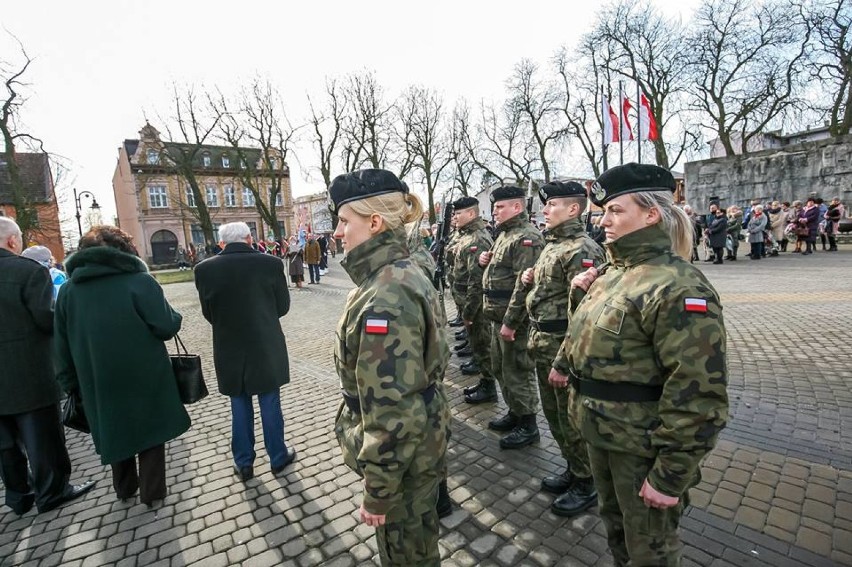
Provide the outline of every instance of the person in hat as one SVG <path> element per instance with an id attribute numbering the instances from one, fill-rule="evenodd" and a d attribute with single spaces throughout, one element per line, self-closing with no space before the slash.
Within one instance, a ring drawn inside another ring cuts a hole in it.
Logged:
<path id="1" fill-rule="evenodd" d="M 515 186 L 501 186 L 492 192 L 493 215 L 496 223 L 496 237 L 492 249 L 481 253 L 479 262 L 485 269 L 483 275 L 483 308 L 485 315 L 491 322 L 491 344 L 492 370 L 499 384 L 508 410 L 505 415 L 489 422 L 488 427 L 492 430 L 509 433 L 499 441 L 502 449 L 518 449 L 539 441 L 540 436 L 536 421 L 538 395 L 535 384 L 534 365 L 528 349 L 529 321 L 525 301 L 529 290 L 520 280 L 521 273 L 534 265 L 545 245 L 541 233 L 529 221 L 524 190 Z"/>
<path id="2" fill-rule="evenodd" d="M 442 381 L 449 357 L 445 325 L 436 289 L 421 267 L 411 258 L 405 224 L 422 218 L 422 205 L 392 172 L 379 169 L 368 169 L 337 176 L 329 187 L 330 209 L 340 218 L 334 236 L 342 241 L 345 253 L 341 265 L 357 286 L 349 295 L 337 331 L 335 366 L 341 382 L 343 398 L 334 428 L 346 464 L 364 479 L 360 518 L 365 524 L 375 527 L 382 566 L 439 565 L 437 495 L 444 474 L 450 416 Z"/>
<path id="3" fill-rule="evenodd" d="M 479 264 L 478 259 L 481 253 L 491 248 L 493 241 L 480 214 L 479 202 L 475 197 L 464 196 L 453 203 L 453 220 L 457 227 L 458 235 L 454 267 L 454 292 L 460 298 L 462 319 L 470 342 L 473 358 L 470 362 L 461 366 L 462 373 L 466 375 L 482 374 L 480 381 L 475 385 L 464 389 L 465 401 L 472 404 L 476 404 L 497 401 L 496 385 L 491 368 L 491 327 L 483 312 L 482 295 L 482 282 L 483 268 Z"/>
<path id="4" fill-rule="evenodd" d="M 563 474 L 544 477 L 541 484 L 543 490 L 557 495 L 550 509 L 557 515 L 570 517 L 584 511 L 596 503 L 597 497 L 590 471 L 587 449 L 576 427 L 569 419 L 567 376 L 551 369 L 557 355 L 564 356 L 563 341 L 567 341 L 569 292 L 571 278 L 593 265 L 602 265 L 604 257 L 603 249 L 588 236 L 580 217 L 587 207 L 587 191 L 580 183 L 555 181 L 543 185 L 539 192 L 546 229 L 544 236 L 546 244 L 534 267 L 523 271 L 522 280 L 529 289 L 526 300 L 530 323 L 528 347 L 533 356 L 543 411 L 553 436 L 567 465 Z"/>
<path id="5" fill-rule="evenodd" d="M 610 169 L 600 176 L 591 189 L 591 199 L 602 208 L 608 264 L 590 268 L 573 279 L 566 365 L 558 371 L 570 375 L 572 413 L 588 446 L 591 469 L 599 497 L 600 511 L 616 566 L 680 564 L 679 520 L 689 502 L 688 490 L 700 481 L 700 461 L 714 446 L 728 418 L 727 374 L 725 348 L 726 335 L 719 295 L 704 275 L 690 263 L 692 229 L 684 212 L 673 204 L 674 180 L 670 172 L 657 166 L 632 163 Z"/>
<path id="6" fill-rule="evenodd" d="M 55 303 L 60 288 L 68 279 L 66 274 L 61 270 L 56 267 L 55 260 L 51 252 L 47 247 L 36 245 L 28 248 L 22 252 L 21 256 L 34 260 L 50 270 L 49 271 L 53 286 L 53 299 Z"/>

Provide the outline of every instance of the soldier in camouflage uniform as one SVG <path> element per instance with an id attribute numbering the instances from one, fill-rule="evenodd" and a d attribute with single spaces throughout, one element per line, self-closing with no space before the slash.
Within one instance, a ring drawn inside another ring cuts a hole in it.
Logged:
<path id="1" fill-rule="evenodd" d="M 603 261 L 604 251 L 586 233 L 580 216 L 587 206 L 586 189 L 577 182 L 554 182 L 543 185 L 539 192 L 546 228 L 544 235 L 546 245 L 534 268 L 525 271 L 521 281 L 531 289 L 525 299 L 530 320 L 529 347 L 534 359 L 543 411 L 555 440 L 568 464 L 565 473 L 546 477 L 542 481 L 542 489 L 558 495 L 550 507 L 559 516 L 573 516 L 593 506 L 597 498 L 591 474 L 586 444 L 569 418 L 567 379 L 563 376 L 551 376 L 551 369 L 566 335 L 568 324 L 569 289 L 572 278 L 592 265 L 600 265 Z"/>
<path id="2" fill-rule="evenodd" d="M 365 479 L 360 516 L 366 524 L 376 527 L 379 552 L 383 566 L 440 566 L 436 504 L 439 483 L 444 473 L 450 418 L 442 380 L 449 358 L 441 310 L 434 285 L 410 256 L 404 224 L 420 217 L 422 210 L 418 198 L 407 194 L 395 175 L 385 170 L 364 170 L 336 177 L 328 190 L 339 223 L 334 236 L 341 239 L 347 254 L 341 264 L 358 287 L 350 292 L 339 326 L 334 362 L 341 381 L 343 400 L 334 427 L 346 464 Z"/>
<path id="3" fill-rule="evenodd" d="M 445 265 L 447 284 L 451 291 L 451 295 L 457 310 L 457 315 L 455 319 L 449 322 L 451 327 L 461 327 L 463 323 L 461 315 L 461 298 L 454 290 L 455 275 L 453 272 L 453 267 L 455 262 L 456 246 L 458 238 L 458 230 L 454 222 L 450 223 L 451 228 L 445 250 Z"/>
<path id="4" fill-rule="evenodd" d="M 529 321 L 525 301 L 528 289 L 521 281 L 521 273 L 534 265 L 544 245 L 540 232 L 530 224 L 525 208 L 524 192 L 520 187 L 504 186 L 492 191 L 493 214 L 497 224 L 495 241 L 491 250 L 480 254 L 479 264 L 485 268 L 483 275 L 483 310 L 492 327 L 491 344 L 492 370 L 501 388 L 508 410 L 506 415 L 488 423 L 490 429 L 509 433 L 500 440 L 500 448 L 517 449 L 539 441 L 540 436 L 536 422 L 538 395 L 535 384 L 534 365 L 527 346 L 528 342 Z"/>
<path id="5" fill-rule="evenodd" d="M 473 353 L 473 359 L 471 363 L 462 366 L 462 372 L 467 375 L 480 373 L 484 376 L 476 386 L 465 388 L 465 401 L 472 403 L 497 402 L 496 386 L 491 369 L 491 329 L 490 322 L 485 318 L 482 307 L 482 279 L 483 269 L 479 264 L 478 260 L 481 253 L 490 249 L 493 243 L 484 221 L 479 214 L 479 201 L 473 197 L 462 197 L 453 203 L 454 217 L 458 232 L 454 266 L 453 271 L 455 275 L 454 292 L 458 294 L 460 299 L 462 316 Z"/>
<path id="6" fill-rule="evenodd" d="M 692 229 L 687 215 L 673 204 L 674 179 L 668 171 L 653 165 L 628 164 L 607 170 L 592 187 L 592 200 L 605 208 L 601 223 L 607 235 L 608 269 L 593 268 L 574 278 L 567 367 L 573 392 L 572 404 L 580 431 L 589 446 L 590 463 L 612 552 L 617 566 L 680 565 L 679 519 L 688 503 L 688 489 L 700 482 L 700 461 L 714 446 L 728 416 L 725 330 L 719 296 L 704 275 L 690 264 Z"/>

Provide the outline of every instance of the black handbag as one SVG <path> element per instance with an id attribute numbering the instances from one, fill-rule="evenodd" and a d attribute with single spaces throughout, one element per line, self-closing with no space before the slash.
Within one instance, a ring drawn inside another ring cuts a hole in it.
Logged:
<path id="1" fill-rule="evenodd" d="M 200 355 L 189 354 L 178 335 L 175 335 L 176 354 L 170 355 L 171 364 L 175 377 L 180 399 L 183 404 L 193 404 L 205 398 L 209 393 L 204 380 Z"/>
<path id="2" fill-rule="evenodd" d="M 71 429 L 85 433 L 90 433 L 90 427 L 87 420 L 84 409 L 81 396 L 78 390 L 73 390 L 67 397 L 62 408 L 62 421 L 63 425 Z"/>

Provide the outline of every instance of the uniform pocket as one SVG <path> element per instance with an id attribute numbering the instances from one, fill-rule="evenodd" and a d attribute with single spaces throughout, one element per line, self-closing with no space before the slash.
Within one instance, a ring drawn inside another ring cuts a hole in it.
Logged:
<path id="1" fill-rule="evenodd" d="M 606 303 L 595 322 L 595 326 L 615 334 L 620 334 L 626 314 L 624 310 L 610 303 Z"/>
<path id="2" fill-rule="evenodd" d="M 360 419 L 347 408 L 342 407 L 338 415 L 335 426 L 335 433 L 343 455 L 344 463 L 361 476 L 363 476 L 357 461 L 357 457 L 363 445 L 363 428 Z"/>

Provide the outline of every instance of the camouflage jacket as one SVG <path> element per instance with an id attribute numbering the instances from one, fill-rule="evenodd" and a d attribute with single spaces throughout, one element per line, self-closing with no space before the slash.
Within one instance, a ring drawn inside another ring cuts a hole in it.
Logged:
<path id="1" fill-rule="evenodd" d="M 458 239 L 458 231 L 454 229 L 449 233 L 445 250 L 445 271 L 447 278 L 448 284 L 452 285 L 455 279 L 454 268 L 456 250 L 456 246 Z"/>
<path id="2" fill-rule="evenodd" d="M 574 379 L 578 375 L 587 380 L 618 383 L 625 382 L 662 387 L 662 397 L 656 402 L 610 402 L 579 395 L 576 400 L 577 422 L 584 439 L 594 447 L 652 457 L 656 461 L 647 479 L 655 489 L 672 496 L 681 496 L 696 480 L 700 460 L 714 445 L 727 420 L 728 410 L 725 330 L 719 296 L 707 279 L 697 268 L 672 253 L 670 236 L 657 224 L 626 235 L 606 246 L 611 265 L 592 285 L 572 313 L 569 331 L 571 338 L 569 361 Z"/>
<path id="3" fill-rule="evenodd" d="M 483 307 L 486 317 L 492 321 L 499 322 L 516 331 L 528 325 L 528 318 L 525 300 L 529 290 L 521 281 L 520 276 L 525 269 L 533 267 L 543 248 L 544 242 L 540 232 L 530 224 L 527 214 L 523 212 L 497 226 L 494 244 L 491 250 L 493 254 L 483 273 Z M 489 296 L 490 291 L 506 297 L 497 297 Z"/>
<path id="4" fill-rule="evenodd" d="M 454 271 L 454 285 L 462 301 L 462 318 L 467 321 L 472 321 L 476 313 L 482 309 L 482 277 L 484 270 L 478 263 L 480 254 L 492 248 L 493 241 L 485 226 L 485 222 L 480 216 L 460 229 L 456 247 Z"/>
<path id="5" fill-rule="evenodd" d="M 535 265 L 534 281 L 526 297 L 526 306 L 530 319 L 540 321 L 568 320 L 569 292 L 572 278 L 592 265 L 598 266 L 603 262 L 604 250 L 588 236 L 580 219 L 571 219 L 549 230 L 544 233 L 545 246 Z M 548 363 L 553 362 L 567 332 L 543 332 L 531 327 L 528 346 L 536 358 L 547 359 Z"/>
<path id="6" fill-rule="evenodd" d="M 436 290 L 421 268 L 411 260 L 404 229 L 380 233 L 348 252 L 341 264 L 358 287 L 351 291 L 338 326 L 335 354 L 335 365 L 344 395 L 358 401 L 359 411 L 355 412 L 345 404 L 341 405 L 335 429 L 347 465 L 364 477 L 365 490 L 363 502 L 366 510 L 375 514 L 385 514 L 400 502 L 403 478 L 414 459 L 428 458 L 437 463 L 445 452 L 449 428 L 449 412 L 441 381 L 449 360 L 445 327 L 439 324 L 441 313 Z M 437 392 L 428 401 L 424 393 L 432 388 Z"/>

